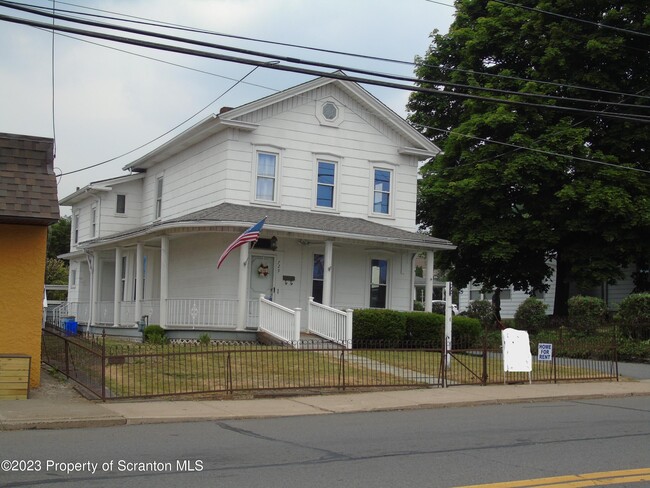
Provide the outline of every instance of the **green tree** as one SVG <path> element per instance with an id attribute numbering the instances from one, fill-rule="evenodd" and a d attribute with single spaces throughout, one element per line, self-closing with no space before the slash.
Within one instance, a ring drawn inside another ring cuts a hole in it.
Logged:
<path id="1" fill-rule="evenodd" d="M 635 169 L 650 170 L 648 155 L 650 132 L 646 123 L 625 117 L 647 116 L 650 52 L 642 47 L 650 29 L 650 17 L 646 0 L 609 1 L 605 0 L 518 0 L 519 7 L 502 1 L 457 0 L 455 20 L 447 35 L 433 34 L 433 42 L 415 70 L 421 86 L 438 89 L 440 94 L 414 93 L 409 100 L 410 120 L 445 151 L 423 167 L 419 189 L 418 220 L 434 235 L 453 241 L 459 248 L 445 257 L 452 281 L 461 288 L 474 279 L 488 290 L 514 285 L 515 290 L 545 290 L 545 279 L 552 274 L 551 261 L 557 266 L 555 314 L 566 315 L 569 281 L 591 285 L 621 278 L 621 267 L 637 260 L 647 261 L 650 251 L 650 174 L 584 161 L 590 159 Z M 519 102 L 568 107 L 576 112 L 524 105 L 506 105 L 480 99 L 466 99 L 449 96 L 452 92 Z M 626 33 L 566 18 L 574 17 L 631 31 Z M 541 153 L 493 144 L 490 140 L 536 149 Z M 567 16 L 559 17 L 525 9 L 521 5 Z M 478 87 L 507 90 L 515 93 L 487 93 Z M 528 98 L 526 92 L 552 98 Z M 473 88 L 450 87 L 447 83 L 462 84 Z M 560 153 L 583 159 L 570 159 L 554 155 Z M 577 87 L 592 87 L 603 91 L 589 91 Z M 494 293 L 498 313 L 499 292 Z M 591 99 L 589 104 L 571 99 Z M 600 111 L 599 116 L 584 110 Z"/>
<path id="2" fill-rule="evenodd" d="M 48 231 L 47 254 L 47 258 L 55 258 L 59 255 L 66 253 L 70 250 L 71 224 L 71 217 L 62 217 L 59 221 L 49 226 Z"/>

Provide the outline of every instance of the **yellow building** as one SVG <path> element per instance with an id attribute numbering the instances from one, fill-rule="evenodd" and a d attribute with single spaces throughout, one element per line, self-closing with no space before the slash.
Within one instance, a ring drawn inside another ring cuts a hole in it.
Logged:
<path id="1" fill-rule="evenodd" d="M 36 387 L 40 384 L 41 338 L 47 235 L 47 226 L 59 219 L 56 178 L 53 169 L 53 139 L 0 133 L 0 355 L 26 355 L 31 357 L 30 387 Z"/>

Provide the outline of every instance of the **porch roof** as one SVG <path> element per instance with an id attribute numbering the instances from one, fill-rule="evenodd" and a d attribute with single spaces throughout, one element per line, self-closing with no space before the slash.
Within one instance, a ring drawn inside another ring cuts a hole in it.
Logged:
<path id="1" fill-rule="evenodd" d="M 423 249 L 454 249 L 455 247 L 450 241 L 400 229 L 359 218 L 346 217 L 323 213 L 299 211 L 226 203 L 218 205 L 179 217 L 154 223 L 124 232 L 84 242 L 82 246 L 92 247 L 142 236 L 156 234 L 166 230 L 181 228 L 228 227 L 241 227 L 242 231 L 266 216 L 265 230 L 285 231 L 324 237 L 335 237 L 375 242 L 381 242 Z"/>

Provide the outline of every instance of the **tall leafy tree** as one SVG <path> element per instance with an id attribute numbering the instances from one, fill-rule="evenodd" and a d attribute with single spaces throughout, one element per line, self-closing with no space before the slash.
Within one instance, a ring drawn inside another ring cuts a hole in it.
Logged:
<path id="1" fill-rule="evenodd" d="M 66 253 L 70 250 L 71 226 L 71 217 L 62 217 L 60 220 L 48 227 L 47 256 L 49 258 L 55 258 L 59 255 Z"/>
<path id="2" fill-rule="evenodd" d="M 458 247 L 444 262 L 457 286 L 465 286 L 474 279 L 488 289 L 510 286 L 529 291 L 545 289 L 545 280 L 556 270 L 556 314 L 565 314 L 570 280 L 586 287 L 621 278 L 621 267 L 638 261 L 647 262 L 650 254 L 650 174 L 634 170 L 650 170 L 649 156 L 650 52 L 647 47 L 650 26 L 647 0 L 456 0 L 456 19 L 445 36 L 434 32 L 432 44 L 415 70 L 421 86 L 438 89 L 439 93 L 414 93 L 409 100 L 410 120 L 445 151 L 423 167 L 419 191 L 418 221 L 434 235 L 452 240 Z M 498 99 L 515 103 L 501 104 L 481 98 L 458 98 L 451 93 Z M 528 105 L 519 102 L 569 108 L 564 110 Z M 575 20 L 576 18 L 613 27 L 613 29 Z M 503 90 L 499 92 L 483 92 L 479 87 Z M 543 96 L 531 98 L 529 92 Z M 517 149 L 517 145 L 536 150 Z"/>

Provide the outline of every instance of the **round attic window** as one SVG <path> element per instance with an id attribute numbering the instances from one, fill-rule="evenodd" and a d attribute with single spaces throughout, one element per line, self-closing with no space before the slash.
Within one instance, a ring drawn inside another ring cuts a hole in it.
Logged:
<path id="1" fill-rule="evenodd" d="M 326 102 L 322 107 L 322 113 L 325 119 L 329 121 L 332 121 L 337 118 L 338 114 L 338 109 L 334 103 L 330 102 Z"/>

